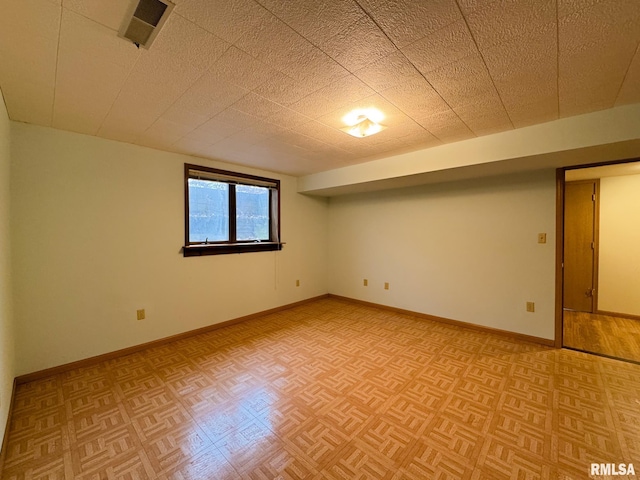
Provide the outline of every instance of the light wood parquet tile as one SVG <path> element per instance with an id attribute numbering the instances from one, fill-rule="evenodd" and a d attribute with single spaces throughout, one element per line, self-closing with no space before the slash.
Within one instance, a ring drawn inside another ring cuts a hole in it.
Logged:
<path id="1" fill-rule="evenodd" d="M 2 479 L 273 479 L 554 479 L 587 479 L 591 463 L 633 463 L 640 471 L 640 366 L 566 350 L 557 350 L 503 337 L 446 325 L 336 299 L 325 299 L 197 336 L 17 387 Z"/>
<path id="2" fill-rule="evenodd" d="M 615 316 L 588 313 L 565 310 L 563 314 L 563 342 L 565 347 L 632 361 L 640 362 L 640 320 Z"/>

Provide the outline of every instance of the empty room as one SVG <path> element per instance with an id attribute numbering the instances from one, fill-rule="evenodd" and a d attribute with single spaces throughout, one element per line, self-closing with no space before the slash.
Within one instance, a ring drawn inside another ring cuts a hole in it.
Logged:
<path id="1" fill-rule="evenodd" d="M 542 479 L 635 478 L 640 469 L 640 24 L 640 1 L 626 0 L 2 0 L 0 12 L 0 479 L 53 479 Z"/>

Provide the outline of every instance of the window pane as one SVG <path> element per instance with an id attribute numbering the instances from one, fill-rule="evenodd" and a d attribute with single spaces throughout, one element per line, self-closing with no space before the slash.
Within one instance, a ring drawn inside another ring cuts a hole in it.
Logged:
<path id="1" fill-rule="evenodd" d="M 189 197 L 189 242 L 202 242 L 229 241 L 229 210 L 228 193 L 229 187 L 226 183 L 207 180 L 188 179 Z"/>
<path id="2" fill-rule="evenodd" d="M 256 240 L 270 240 L 269 203 L 269 189 L 265 187 L 258 187 L 252 186 L 236 185 L 236 219 L 237 241 Z"/>

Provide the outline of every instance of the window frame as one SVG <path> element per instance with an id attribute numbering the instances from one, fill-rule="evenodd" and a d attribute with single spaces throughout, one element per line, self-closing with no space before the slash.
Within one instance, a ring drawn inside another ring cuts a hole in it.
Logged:
<path id="1" fill-rule="evenodd" d="M 283 245 L 280 239 L 280 180 L 197 165 L 184 163 L 184 172 L 185 241 L 183 249 L 183 257 L 253 252 L 272 251 L 281 250 Z M 211 180 L 228 184 L 229 206 L 229 240 L 212 242 L 191 242 L 189 234 L 189 179 L 194 177 L 190 172 L 197 171 L 223 178 L 219 180 Z M 266 182 L 269 186 L 269 240 L 265 241 L 261 240 L 237 241 L 236 190 L 236 185 L 243 185 L 264 187 Z M 278 215 L 276 219 L 271 218 L 274 213 Z"/>

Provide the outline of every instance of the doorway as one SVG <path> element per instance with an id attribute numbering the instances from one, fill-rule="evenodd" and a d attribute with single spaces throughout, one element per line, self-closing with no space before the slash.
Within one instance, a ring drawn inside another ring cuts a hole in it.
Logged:
<path id="1" fill-rule="evenodd" d="M 560 312 L 562 346 L 594 354 L 640 363 L 640 296 L 636 293 L 640 291 L 640 226 L 634 228 L 640 217 L 640 161 L 635 160 L 618 164 L 578 167 L 559 171 L 561 208 L 560 215 L 563 232 L 562 239 L 560 278 L 562 283 Z"/>

